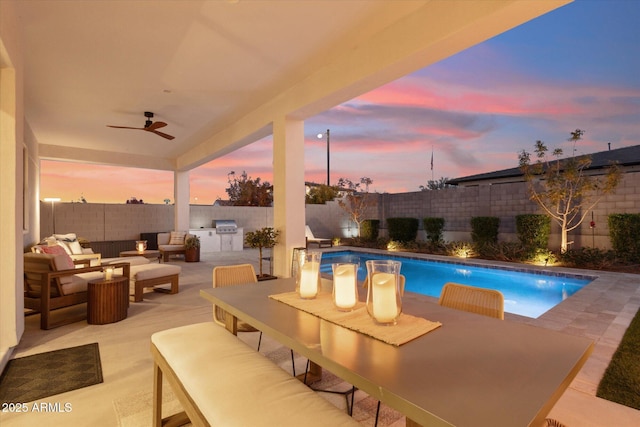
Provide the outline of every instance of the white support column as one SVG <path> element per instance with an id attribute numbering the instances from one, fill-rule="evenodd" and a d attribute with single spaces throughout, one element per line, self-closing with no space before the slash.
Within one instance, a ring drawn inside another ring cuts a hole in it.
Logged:
<path id="1" fill-rule="evenodd" d="M 188 231 L 190 227 L 190 187 L 189 180 L 190 172 L 188 171 L 180 172 L 182 171 L 174 172 L 174 199 L 175 203 L 174 208 L 174 230 L 179 231 Z"/>
<path id="2" fill-rule="evenodd" d="M 304 173 L 304 121 L 282 118 L 275 121 L 273 125 L 274 213 L 274 228 L 281 231 L 278 244 L 273 250 L 274 274 L 280 277 L 289 277 L 293 248 L 305 246 L 305 196 Z"/>
<path id="3" fill-rule="evenodd" d="M 15 69 L 9 67 L 0 69 L 0 90 L 3 94 L 0 98 L 0 233 L 2 240 L 0 247 L 0 300 L 4 302 L 0 315 L 0 372 L 5 367 L 24 330 L 23 289 L 23 261 L 22 257 L 23 247 L 23 192 L 23 154 L 19 131 L 21 116 L 17 114 L 19 107 L 18 83 Z"/>

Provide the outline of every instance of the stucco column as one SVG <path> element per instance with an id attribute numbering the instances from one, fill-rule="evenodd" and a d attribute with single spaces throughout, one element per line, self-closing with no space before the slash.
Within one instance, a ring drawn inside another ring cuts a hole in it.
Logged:
<path id="1" fill-rule="evenodd" d="M 18 112 L 19 97 L 16 70 L 8 67 L 0 70 L 0 90 L 3 94 L 0 99 L 0 233 L 2 240 L 0 247 L 0 300 L 4 302 L 0 315 L 0 371 L 3 370 L 20 338 L 24 330 L 23 291 L 23 216 L 23 154 L 20 131 L 21 127 Z"/>
<path id="2" fill-rule="evenodd" d="M 290 277 L 290 267 L 293 248 L 298 247 L 303 247 L 305 243 L 305 196 L 304 173 L 304 123 L 301 121 L 282 118 L 275 121 L 273 125 L 274 214 L 274 228 L 281 232 L 278 245 L 273 250 L 274 274 L 280 277 Z"/>
<path id="3" fill-rule="evenodd" d="M 189 171 L 176 171 L 174 174 L 174 198 L 175 202 L 174 209 L 174 229 L 177 231 L 188 231 L 190 227 L 190 207 L 189 203 L 190 193 L 189 179 L 190 173 Z"/>

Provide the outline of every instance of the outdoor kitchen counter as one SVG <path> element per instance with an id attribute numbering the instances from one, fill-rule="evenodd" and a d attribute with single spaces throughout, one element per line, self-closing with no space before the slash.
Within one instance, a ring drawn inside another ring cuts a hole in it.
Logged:
<path id="1" fill-rule="evenodd" d="M 200 238 L 201 246 L 201 253 L 212 252 L 243 251 L 244 237 L 243 228 L 238 227 L 236 233 L 217 234 L 216 228 L 210 228 L 190 229 L 189 233 L 197 236 Z"/>

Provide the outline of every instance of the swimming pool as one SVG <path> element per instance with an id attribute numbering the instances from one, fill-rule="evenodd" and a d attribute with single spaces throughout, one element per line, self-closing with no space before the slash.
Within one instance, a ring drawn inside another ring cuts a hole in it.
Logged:
<path id="1" fill-rule="evenodd" d="M 491 268 L 413 258 L 352 251 L 339 251 L 337 252 L 323 252 L 320 272 L 331 275 L 331 263 L 346 262 L 359 264 L 358 280 L 363 281 L 366 277 L 365 261 L 376 259 L 394 259 L 402 262 L 400 273 L 406 277 L 405 290 L 434 297 L 438 297 L 444 284 L 448 281 L 497 290 L 503 293 L 505 301 L 505 312 L 536 318 L 575 293 L 595 279 L 561 274 L 555 275 L 545 275 L 532 272 L 526 272 L 501 268 Z"/>

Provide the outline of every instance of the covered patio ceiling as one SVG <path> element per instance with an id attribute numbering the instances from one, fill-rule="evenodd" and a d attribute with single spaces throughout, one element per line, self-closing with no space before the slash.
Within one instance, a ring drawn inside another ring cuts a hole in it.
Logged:
<path id="1" fill-rule="evenodd" d="M 462 0 L 404 0 L 382 1 L 360 0 L 271 0 L 101 1 L 28 0 L 18 3 L 24 35 L 25 79 L 25 119 L 39 146 L 39 158 L 167 170 L 189 170 L 270 134 L 274 118 L 290 117 L 302 120 L 454 54 L 567 3 L 572 0 Z M 171 141 L 149 132 L 110 128 L 105 125 L 144 127 L 144 111 L 155 112 L 155 120 L 169 124 L 160 130 L 176 137 Z"/>

